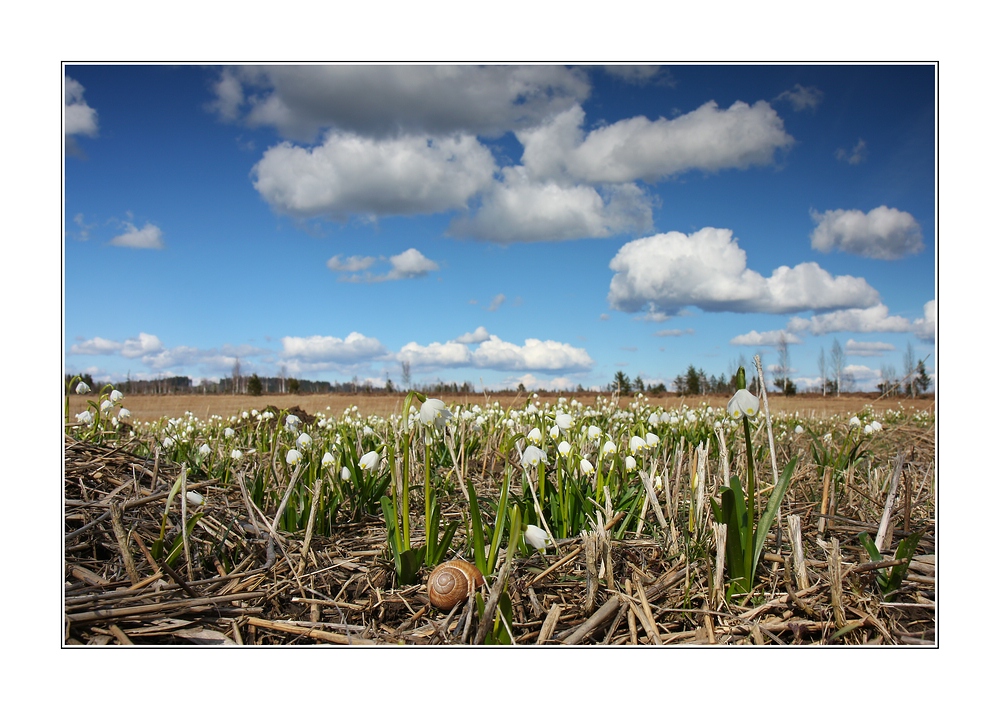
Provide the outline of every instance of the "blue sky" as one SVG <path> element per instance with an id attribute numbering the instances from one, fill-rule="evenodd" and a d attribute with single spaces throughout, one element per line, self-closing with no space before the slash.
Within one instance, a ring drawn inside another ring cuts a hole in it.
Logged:
<path id="1" fill-rule="evenodd" d="M 818 384 L 818 355 L 839 342 L 858 388 L 872 390 L 884 365 L 900 372 L 907 347 L 935 373 L 936 275 L 935 159 L 936 77 L 933 65 L 409 66 L 151 66 L 64 65 L 64 354 L 66 371 L 115 380 L 177 375 L 214 379 L 228 375 L 237 356 L 243 372 L 335 381 L 401 382 L 401 362 L 410 362 L 414 382 L 469 381 L 477 387 L 588 388 L 607 384 L 617 371 L 667 385 L 690 364 L 718 376 L 759 352 L 766 367 L 777 363 L 776 341 L 785 334 L 793 377 L 802 389 Z"/>

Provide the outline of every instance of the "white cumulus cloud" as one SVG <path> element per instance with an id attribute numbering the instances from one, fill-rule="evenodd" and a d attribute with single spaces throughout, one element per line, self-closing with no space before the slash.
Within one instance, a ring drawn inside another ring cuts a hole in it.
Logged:
<path id="1" fill-rule="evenodd" d="M 317 335 L 306 337 L 285 336 L 281 340 L 283 348 L 282 354 L 285 358 L 314 363 L 328 363 L 349 364 L 383 356 L 386 351 L 382 344 L 375 338 L 368 337 L 358 332 L 353 332 L 343 339 L 332 336 L 323 336 Z"/>
<path id="2" fill-rule="evenodd" d="M 924 309 L 924 314 L 923 318 L 918 318 L 913 321 L 914 332 L 921 340 L 929 342 L 934 342 L 936 335 L 936 322 L 937 312 L 936 299 L 926 302 Z"/>
<path id="3" fill-rule="evenodd" d="M 458 343 L 471 344 L 480 343 L 490 338 L 490 335 L 484 326 L 478 326 L 474 331 L 466 333 L 454 340 Z"/>
<path id="4" fill-rule="evenodd" d="M 829 210 L 821 214 L 813 209 L 810 213 L 817 225 L 810 237 L 812 247 L 827 254 L 834 249 L 870 258 L 887 260 L 898 259 L 911 254 L 919 253 L 924 247 L 920 226 L 912 214 L 882 205 L 866 213 L 859 210 Z"/>
<path id="5" fill-rule="evenodd" d="M 786 326 L 788 330 L 797 332 L 808 331 L 815 336 L 836 332 L 908 332 L 914 327 L 909 320 L 901 316 L 890 316 L 886 305 L 879 303 L 867 308 L 851 308 L 815 315 L 809 318 L 793 317 Z"/>
<path id="6" fill-rule="evenodd" d="M 96 110 L 88 105 L 83 96 L 85 89 L 79 82 L 66 76 L 64 86 L 64 132 L 66 136 L 81 135 L 95 137 L 98 133 L 98 115 Z"/>
<path id="7" fill-rule="evenodd" d="M 804 87 L 800 84 L 796 84 L 793 89 L 784 91 L 776 97 L 776 100 L 785 101 L 789 102 L 792 106 L 793 110 L 797 112 L 805 110 L 815 110 L 821 102 L 823 98 L 823 92 L 816 87 Z"/>
<path id="8" fill-rule="evenodd" d="M 647 307 L 652 312 L 673 315 L 686 306 L 696 306 L 705 311 L 784 313 L 807 310 L 870 306 L 879 303 L 879 294 L 864 279 L 848 276 L 833 276 L 813 262 L 777 267 L 768 278 L 746 267 L 746 254 L 732 237 L 731 230 L 706 227 L 690 235 L 672 232 L 634 240 L 623 245 L 609 265 L 614 272 L 607 300 L 613 308 L 627 312 L 636 312 Z"/>
<path id="9" fill-rule="evenodd" d="M 458 339 L 444 343 L 434 342 L 424 346 L 413 341 L 403 346 L 397 356 L 397 360 L 409 362 L 413 368 L 424 370 L 448 367 L 469 367 L 505 371 L 579 372 L 589 370 L 593 365 L 593 361 L 584 349 L 551 340 L 526 339 L 523 345 L 503 341 L 497 335 L 489 335 L 483 340 L 478 340 L 480 333 L 478 328 L 476 333 L 461 337 L 462 343 Z M 468 345 L 478 343 L 478 347 L 472 348 Z"/>
<path id="10" fill-rule="evenodd" d="M 378 257 L 366 256 L 352 256 L 342 259 L 340 255 L 336 255 L 327 260 L 327 267 L 333 271 L 344 272 L 354 272 L 363 271 L 369 269 L 378 261 Z"/>
<path id="11" fill-rule="evenodd" d="M 638 116 L 600 127 L 586 134 L 583 129 L 584 111 L 578 104 L 536 128 L 526 129 L 515 134 L 524 146 L 523 163 L 534 180 L 567 178 L 594 183 L 622 183 L 643 180 L 650 183 L 691 170 L 714 171 L 772 164 L 777 150 L 791 147 L 795 140 L 784 131 L 782 120 L 766 102 L 760 101 L 752 105 L 737 101 L 728 109 L 720 109 L 715 102 L 709 102 L 691 112 L 672 119 L 660 118 L 654 121 Z"/>
<path id="12" fill-rule="evenodd" d="M 371 283 L 422 277 L 433 271 L 439 270 L 440 266 L 413 247 L 399 254 L 388 257 L 354 256 L 343 259 L 338 255 L 327 261 L 327 267 L 334 271 L 351 273 L 350 276 L 340 277 L 342 281 L 364 282 Z M 391 267 L 389 271 L 384 273 L 373 273 L 368 270 L 381 261 L 388 261 Z"/>
<path id="13" fill-rule="evenodd" d="M 99 337 L 95 337 L 72 345 L 70 349 L 71 354 L 100 355 L 116 354 L 122 346 L 121 342 L 114 341 Z"/>
<path id="14" fill-rule="evenodd" d="M 777 346 L 780 344 L 783 336 L 786 344 L 799 344 L 803 341 L 793 333 L 782 330 L 776 330 L 761 332 L 752 330 L 748 333 L 737 336 L 730 340 L 730 344 L 736 346 L 749 346 L 753 347 L 768 346 Z"/>
<path id="15" fill-rule="evenodd" d="M 650 199 L 637 185 L 631 184 L 596 188 L 590 185 L 569 185 L 547 180 L 538 182 L 532 180 L 523 165 L 502 169 L 503 179 L 494 183 L 483 195 L 481 207 L 472 215 L 455 218 L 448 229 L 450 234 L 501 243 L 568 240 L 584 238 L 603 238 L 622 233 L 642 233 L 652 228 L 652 211 Z"/>
<path id="16" fill-rule="evenodd" d="M 140 332 L 138 338 L 129 338 L 122 345 L 120 354 L 124 357 L 129 358 L 135 358 L 157 353 L 165 349 L 157 336 Z"/>
<path id="17" fill-rule="evenodd" d="M 448 367 L 461 367 L 470 365 L 472 358 L 470 349 L 466 344 L 455 341 L 449 341 L 445 343 L 433 342 L 427 345 L 421 345 L 415 342 L 411 342 L 403 346 L 396 357 L 403 362 L 409 362 L 414 369 L 425 370 Z"/>
<path id="18" fill-rule="evenodd" d="M 424 65 L 378 66 L 289 66 L 227 67 L 221 70 L 215 89 L 214 109 L 226 120 L 245 119 L 250 126 L 273 126 L 286 137 L 309 142 L 323 129 L 332 128 L 379 137 L 410 133 L 440 135 L 462 132 L 494 136 L 531 124 L 588 98 L 591 86 L 585 70 L 560 66 L 486 66 Z"/>
<path id="19" fill-rule="evenodd" d="M 109 244 L 119 247 L 138 249 L 164 249 L 164 244 L 162 238 L 162 232 L 158 226 L 147 223 L 140 230 L 130 223 L 125 223 L 125 231 L 110 240 Z"/>
<path id="20" fill-rule="evenodd" d="M 355 213 L 376 216 L 426 214 L 464 208 L 470 198 L 491 184 L 495 167 L 492 154 L 471 135 L 455 135 L 437 138 L 406 136 L 379 140 L 351 133 L 331 132 L 320 146 L 305 148 L 285 142 L 268 149 L 252 171 L 254 187 L 276 211 L 298 217 L 329 216 L 340 219 Z"/>

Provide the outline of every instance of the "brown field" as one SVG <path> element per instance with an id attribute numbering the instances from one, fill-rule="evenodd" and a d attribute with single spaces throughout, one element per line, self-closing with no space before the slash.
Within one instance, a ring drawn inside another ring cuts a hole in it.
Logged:
<path id="1" fill-rule="evenodd" d="M 271 404 L 283 410 L 297 406 L 312 414 L 328 409 L 338 417 L 346 408 L 357 406 L 361 415 L 387 416 L 401 410 L 404 395 L 359 394 L 340 394 L 264 395 L 257 397 L 246 395 L 204 395 L 200 394 L 156 395 L 126 395 L 123 405 L 130 410 L 134 421 L 152 421 L 164 417 L 178 417 L 189 411 L 202 420 L 216 414 L 227 418 L 245 410 L 264 409 Z M 935 405 L 934 395 L 925 395 L 915 399 L 899 397 L 880 398 L 877 394 L 852 393 L 840 397 L 803 394 L 788 397 L 775 394 L 768 395 L 769 408 L 774 412 L 799 412 L 802 416 L 823 417 L 835 414 L 855 413 L 870 404 L 876 411 L 909 406 L 933 412 Z M 445 395 L 441 398 L 449 404 L 487 404 L 497 400 L 505 407 L 523 405 L 525 395 L 494 393 L 487 395 L 480 394 L 466 395 Z M 720 395 L 681 397 L 669 394 L 647 398 L 654 405 L 668 409 L 686 404 L 692 407 L 707 403 L 714 407 L 725 406 L 728 397 Z M 589 393 L 539 394 L 539 401 L 554 403 L 561 396 L 586 404 L 595 404 L 597 393 Z M 70 399 L 70 413 L 75 414 L 86 409 L 88 397 L 73 395 Z M 624 406 L 633 400 L 630 396 L 619 401 Z"/>

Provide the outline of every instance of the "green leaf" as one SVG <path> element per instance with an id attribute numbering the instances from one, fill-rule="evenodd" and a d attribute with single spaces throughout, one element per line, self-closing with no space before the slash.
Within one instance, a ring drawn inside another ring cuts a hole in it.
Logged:
<path id="1" fill-rule="evenodd" d="M 797 463 L 797 457 L 793 457 L 786 465 L 770 497 L 767 505 L 757 525 L 754 537 L 754 546 L 751 576 L 755 573 L 767 534 L 779 507 L 781 500 L 788 488 Z"/>
<path id="2" fill-rule="evenodd" d="M 859 534 L 859 540 L 860 542 L 867 552 L 871 561 L 876 563 L 882 561 L 882 556 L 866 531 Z"/>
<path id="3" fill-rule="evenodd" d="M 485 547 L 481 514 L 479 508 L 478 501 L 471 478 L 467 483 L 470 505 L 470 523 L 472 528 L 473 544 L 473 550 L 476 567 L 485 575 L 490 573 L 486 567 Z"/>
<path id="4" fill-rule="evenodd" d="M 895 592 L 901 585 L 907 572 L 909 564 L 923 534 L 923 530 L 912 534 L 903 540 L 897 548 L 894 559 L 897 560 L 905 560 L 904 564 L 893 567 L 886 584 L 887 600 L 891 600 Z"/>

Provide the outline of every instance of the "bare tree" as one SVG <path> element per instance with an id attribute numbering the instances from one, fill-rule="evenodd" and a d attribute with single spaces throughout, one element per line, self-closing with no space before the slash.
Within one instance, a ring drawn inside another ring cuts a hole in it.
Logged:
<path id="1" fill-rule="evenodd" d="M 845 364 L 844 357 L 844 352 L 839 342 L 835 337 L 830 354 L 831 366 L 837 390 L 837 396 L 840 396 L 843 387 L 844 371 Z"/>
<path id="2" fill-rule="evenodd" d="M 904 374 L 903 381 L 906 393 L 911 397 L 915 396 L 915 389 L 914 383 L 916 368 L 916 360 L 913 348 L 912 343 L 908 342 L 906 350 L 904 351 L 902 365 Z"/>
<path id="3" fill-rule="evenodd" d="M 826 394 L 827 372 L 826 354 L 825 349 L 821 347 L 821 348 L 818 360 L 819 373 L 821 382 L 821 391 L 824 397 Z"/>
<path id="4" fill-rule="evenodd" d="M 411 385 L 411 363 L 405 360 L 401 362 L 402 380 L 403 386 L 405 390 L 409 390 Z"/>
<path id="5" fill-rule="evenodd" d="M 778 362 L 777 366 L 774 370 L 775 376 L 774 383 L 777 389 L 786 394 L 790 394 L 791 384 L 789 381 L 790 367 L 789 344 L 787 336 L 783 331 L 779 337 L 778 343 L 776 347 L 778 356 Z"/>
<path id="6" fill-rule="evenodd" d="M 899 384 L 897 378 L 895 367 L 887 363 L 883 363 L 880 368 L 880 380 L 881 378 L 880 389 L 883 394 L 888 394 L 896 390 Z"/>
<path id="7" fill-rule="evenodd" d="M 287 367 L 284 365 L 282 365 L 279 372 L 279 392 L 283 394 L 287 392 Z"/>
<path id="8" fill-rule="evenodd" d="M 232 371 L 232 377 L 234 385 L 234 394 L 239 394 L 241 390 L 240 385 L 241 376 L 240 361 L 237 356 Z"/>

